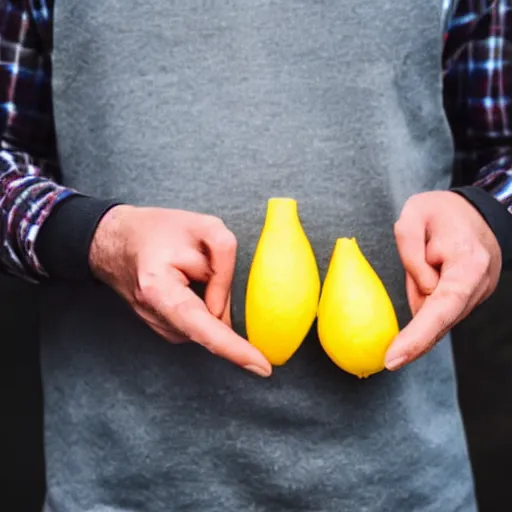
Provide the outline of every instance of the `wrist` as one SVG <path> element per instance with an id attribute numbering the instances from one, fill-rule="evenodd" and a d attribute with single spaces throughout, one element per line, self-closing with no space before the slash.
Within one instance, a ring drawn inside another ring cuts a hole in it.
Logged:
<path id="1" fill-rule="evenodd" d="M 508 268 L 512 268 L 512 215 L 503 204 L 482 188 L 471 186 L 453 188 L 452 191 L 464 197 L 480 214 L 486 222 L 496 238 L 501 250 L 503 267 Z"/>
<path id="2" fill-rule="evenodd" d="M 137 207 L 126 205 L 117 205 L 107 211 L 98 224 L 91 241 L 88 259 L 90 268 L 93 276 L 97 279 L 106 283 L 111 283 L 115 276 L 114 271 L 126 258 L 125 253 L 127 230 L 130 226 L 130 216 Z"/>

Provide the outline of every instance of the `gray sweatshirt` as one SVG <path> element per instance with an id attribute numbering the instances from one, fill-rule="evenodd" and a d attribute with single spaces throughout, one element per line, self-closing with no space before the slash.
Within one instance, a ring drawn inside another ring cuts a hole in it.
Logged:
<path id="1" fill-rule="evenodd" d="M 270 196 L 291 196 L 298 200 L 302 222 L 315 250 L 323 277 L 337 236 L 354 236 L 389 290 L 402 326 L 410 319 L 400 265 L 391 228 L 405 200 L 414 193 L 449 186 L 453 150 L 450 132 L 443 112 L 441 82 L 442 0 L 371 0 L 210 0 L 166 1 L 70 0 L 56 2 L 54 42 L 54 104 L 58 139 L 65 184 L 97 197 L 116 197 L 134 204 L 189 209 L 219 216 L 237 236 L 239 245 L 232 313 L 235 330 L 245 334 L 244 299 L 247 276 Z M 48 512 L 472 512 L 476 509 L 466 447 L 457 400 L 450 343 L 448 337 L 422 359 L 395 373 L 384 372 L 362 381 L 341 371 L 324 354 L 313 330 L 295 356 L 268 380 L 253 376 L 193 344 L 173 346 L 156 336 L 115 293 L 98 283 L 53 284 L 44 291 L 42 336 L 48 481 Z"/>

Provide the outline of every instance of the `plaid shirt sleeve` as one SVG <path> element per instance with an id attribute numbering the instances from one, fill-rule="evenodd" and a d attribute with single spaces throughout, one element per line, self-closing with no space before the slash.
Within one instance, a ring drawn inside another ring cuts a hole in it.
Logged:
<path id="1" fill-rule="evenodd" d="M 488 192 L 512 213 L 512 2 L 508 0 L 459 0 L 448 23 L 443 60 L 444 72 L 445 108 L 454 136 L 456 151 L 454 182 L 455 186 L 472 185 Z"/>
<path id="2" fill-rule="evenodd" d="M 28 0 L 6 0 L 1 3 L 0 12 L 0 126 L 1 130 L 0 165 L 0 205 L 1 209 L 0 230 L 0 270 L 33 281 L 38 281 L 47 275 L 35 252 L 35 242 L 42 224 L 56 205 L 76 192 L 57 184 L 60 176 L 58 167 L 54 164 L 56 156 L 54 128 L 51 112 L 50 49 L 44 43 L 44 30 L 49 28 L 48 9 L 45 1 L 35 2 Z M 30 5 L 38 5 L 37 9 L 32 9 Z"/>

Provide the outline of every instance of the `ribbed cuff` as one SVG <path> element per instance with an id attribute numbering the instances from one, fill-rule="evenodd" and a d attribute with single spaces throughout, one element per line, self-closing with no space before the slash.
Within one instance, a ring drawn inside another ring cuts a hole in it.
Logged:
<path id="1" fill-rule="evenodd" d="M 40 263 L 51 278 L 70 280 L 89 280 L 94 278 L 89 263 L 89 251 L 95 231 L 102 217 L 113 207 L 122 203 L 110 200 L 102 200 L 80 195 L 74 195 L 59 203 L 46 220 L 42 226 L 37 237 L 35 250 Z"/>
<path id="2" fill-rule="evenodd" d="M 512 215 L 507 208 L 490 194 L 481 188 L 472 186 L 465 186 L 452 189 L 452 191 L 458 193 L 470 202 L 479 212 L 485 220 L 495 235 L 502 251 L 503 263 L 503 268 L 512 269 Z"/>

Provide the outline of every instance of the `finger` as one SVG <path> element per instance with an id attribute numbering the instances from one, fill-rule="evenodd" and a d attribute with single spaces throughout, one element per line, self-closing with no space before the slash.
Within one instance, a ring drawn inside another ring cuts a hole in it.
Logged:
<path id="1" fill-rule="evenodd" d="M 410 274 L 416 283 L 418 290 L 425 295 L 431 294 L 437 285 L 439 278 L 438 272 L 431 266 L 427 263 L 425 250 L 427 241 L 426 220 L 421 215 L 409 210 L 400 216 L 394 227 L 394 233 L 400 258 L 407 273 Z"/>
<path id="2" fill-rule="evenodd" d="M 271 373 L 272 369 L 270 364 L 262 354 L 255 347 L 238 335 L 224 323 L 210 313 L 203 302 L 190 289 L 185 287 L 179 293 L 179 300 L 174 303 L 165 314 L 173 325 L 190 339 L 203 346 L 211 352 L 261 376 L 268 377 Z"/>
<path id="3" fill-rule="evenodd" d="M 461 279 L 459 270 L 453 273 L 447 272 L 441 278 L 438 286 L 432 295 L 426 297 L 423 305 L 411 321 L 398 335 L 393 342 L 386 355 L 386 367 L 390 370 L 395 370 L 423 355 L 435 345 L 459 320 L 465 313 L 478 286 L 478 281 Z"/>
<path id="4" fill-rule="evenodd" d="M 424 302 L 426 296 L 420 293 L 415 281 L 409 273 L 406 273 L 405 281 L 406 287 L 406 292 L 411 312 L 414 317 L 420 308 Z"/>
<path id="5" fill-rule="evenodd" d="M 231 292 L 230 292 L 227 299 L 225 308 L 223 314 L 221 315 L 221 319 L 227 326 L 231 328 L 232 327 L 231 314 Z"/>
<path id="6" fill-rule="evenodd" d="M 212 270 L 207 256 L 198 249 L 191 249 L 180 253 L 179 258 L 172 262 L 173 264 L 186 275 L 189 280 L 201 283 L 205 283 L 208 282 L 212 274 Z"/>
<path id="7" fill-rule="evenodd" d="M 207 248 L 208 252 L 210 265 L 212 272 L 206 288 L 205 297 L 205 303 L 214 316 L 220 317 L 224 311 L 231 288 L 235 269 L 237 244 L 234 234 L 225 227 L 221 220 L 218 225 L 215 222 L 213 228 L 207 229 L 203 234 L 202 239 Z"/>

